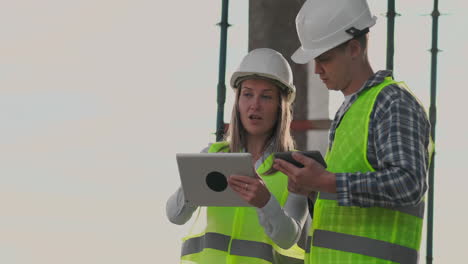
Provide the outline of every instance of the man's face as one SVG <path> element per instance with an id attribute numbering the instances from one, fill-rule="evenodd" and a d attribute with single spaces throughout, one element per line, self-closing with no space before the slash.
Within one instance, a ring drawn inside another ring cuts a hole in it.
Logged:
<path id="1" fill-rule="evenodd" d="M 351 81 L 351 56 L 347 46 L 349 44 L 344 44 L 330 50 L 322 54 L 314 59 L 315 63 L 315 73 L 319 75 L 320 78 L 329 90 L 334 90 L 343 92 L 343 94 L 347 95 L 347 89 L 350 85 Z"/>

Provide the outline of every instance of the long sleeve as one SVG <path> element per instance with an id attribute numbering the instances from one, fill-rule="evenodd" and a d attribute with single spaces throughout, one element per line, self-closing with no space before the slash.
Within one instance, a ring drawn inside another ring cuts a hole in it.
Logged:
<path id="1" fill-rule="evenodd" d="M 198 207 L 196 206 L 191 206 L 186 203 L 182 187 L 179 187 L 175 193 L 170 196 L 166 203 L 166 215 L 169 221 L 175 224 L 182 225 L 186 223 L 191 217 L 194 212 Z M 207 153 L 211 144 L 209 144 L 208 147 L 204 148 L 200 153 Z"/>
<path id="2" fill-rule="evenodd" d="M 272 195 L 266 205 L 262 208 L 257 208 L 259 222 L 263 227 L 265 232 L 276 244 L 285 249 L 287 249 L 294 245 L 300 238 L 302 229 L 307 218 L 308 206 L 306 197 L 290 192 L 288 198 L 283 209 L 281 207 L 275 197 Z"/>
<path id="3" fill-rule="evenodd" d="M 381 93 L 377 99 L 369 127 L 368 161 L 377 171 L 362 173 L 337 173 L 337 190 L 339 204 L 345 206 L 359 206 L 364 207 L 379 206 L 383 207 L 414 206 L 420 202 L 427 188 L 426 177 L 429 155 L 428 150 L 430 127 L 426 114 L 415 98 L 403 89 L 393 86 L 387 86 Z"/>
<path id="4" fill-rule="evenodd" d="M 182 225 L 186 223 L 191 217 L 193 213 L 197 208 L 197 206 L 189 206 L 185 201 L 183 190 L 180 186 L 177 191 L 172 195 L 171 195 L 166 204 L 166 214 L 169 221 L 173 223 L 178 225 Z"/>

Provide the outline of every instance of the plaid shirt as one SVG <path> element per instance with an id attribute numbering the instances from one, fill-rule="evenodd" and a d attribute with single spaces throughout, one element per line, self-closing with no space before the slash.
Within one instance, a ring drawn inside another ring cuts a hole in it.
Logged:
<path id="1" fill-rule="evenodd" d="M 339 206 L 351 206 L 370 207 L 374 206 L 387 207 L 416 205 L 420 202 L 427 188 L 426 177 L 429 156 L 428 149 L 430 130 L 430 125 L 425 111 L 415 98 L 406 89 L 394 84 L 384 88 L 378 96 L 371 114 L 368 135 L 367 157 L 370 164 L 377 171 L 361 173 L 336 173 L 336 187 Z M 329 149 L 332 146 L 336 129 L 347 110 L 356 100 L 360 92 L 383 82 L 384 78 L 392 75 L 392 71 L 377 71 L 365 84 L 359 91 L 351 96 L 350 100 L 345 101 L 341 106 L 332 122 L 329 137 Z"/>

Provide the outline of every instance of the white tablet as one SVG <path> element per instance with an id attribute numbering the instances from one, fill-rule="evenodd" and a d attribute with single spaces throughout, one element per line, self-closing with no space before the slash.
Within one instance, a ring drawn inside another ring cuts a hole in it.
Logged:
<path id="1" fill-rule="evenodd" d="M 200 206 L 251 206 L 246 202 L 235 192 L 228 185 L 227 179 L 230 175 L 235 174 L 249 176 L 254 176 L 254 169 L 252 163 L 252 158 L 250 153 L 178 153 L 176 155 L 182 187 L 184 192 L 185 198 L 189 204 Z"/>

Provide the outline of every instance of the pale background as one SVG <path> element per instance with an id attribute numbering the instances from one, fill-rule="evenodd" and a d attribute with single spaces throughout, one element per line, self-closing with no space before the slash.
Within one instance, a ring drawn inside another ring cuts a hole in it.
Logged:
<path id="1" fill-rule="evenodd" d="M 0 8 L 0 263 L 10 264 L 113 263 L 176 263 L 179 257 L 181 238 L 190 226 L 171 225 L 165 217 L 165 201 L 179 184 L 175 152 L 197 152 L 215 138 L 216 94 L 219 42 L 220 0 L 186 1 L 114 0 L 18 0 L 12 1 L 2 0 Z M 462 198 L 468 182 L 465 168 L 468 128 L 463 117 L 468 93 L 464 83 L 468 45 L 466 13 L 468 3 L 452 0 L 440 2 L 440 11 L 450 14 L 440 18 L 439 46 L 444 51 L 439 55 L 435 222 L 434 253 L 436 263 L 462 263 L 465 254 L 464 243 L 468 218 Z M 406 82 L 428 107 L 429 99 L 431 18 L 432 1 L 427 0 L 397 1 L 397 11 L 403 15 L 397 18 L 396 33 L 395 77 Z M 237 0 L 230 3 L 228 44 L 227 79 L 247 50 L 248 0 Z M 371 35 L 370 55 L 375 70 L 385 68 L 386 1 L 369 0 L 370 4 L 379 20 Z M 333 115 L 343 96 L 338 93 L 332 93 L 329 112 Z M 232 96 L 228 87 L 225 121 L 229 120 Z"/>

